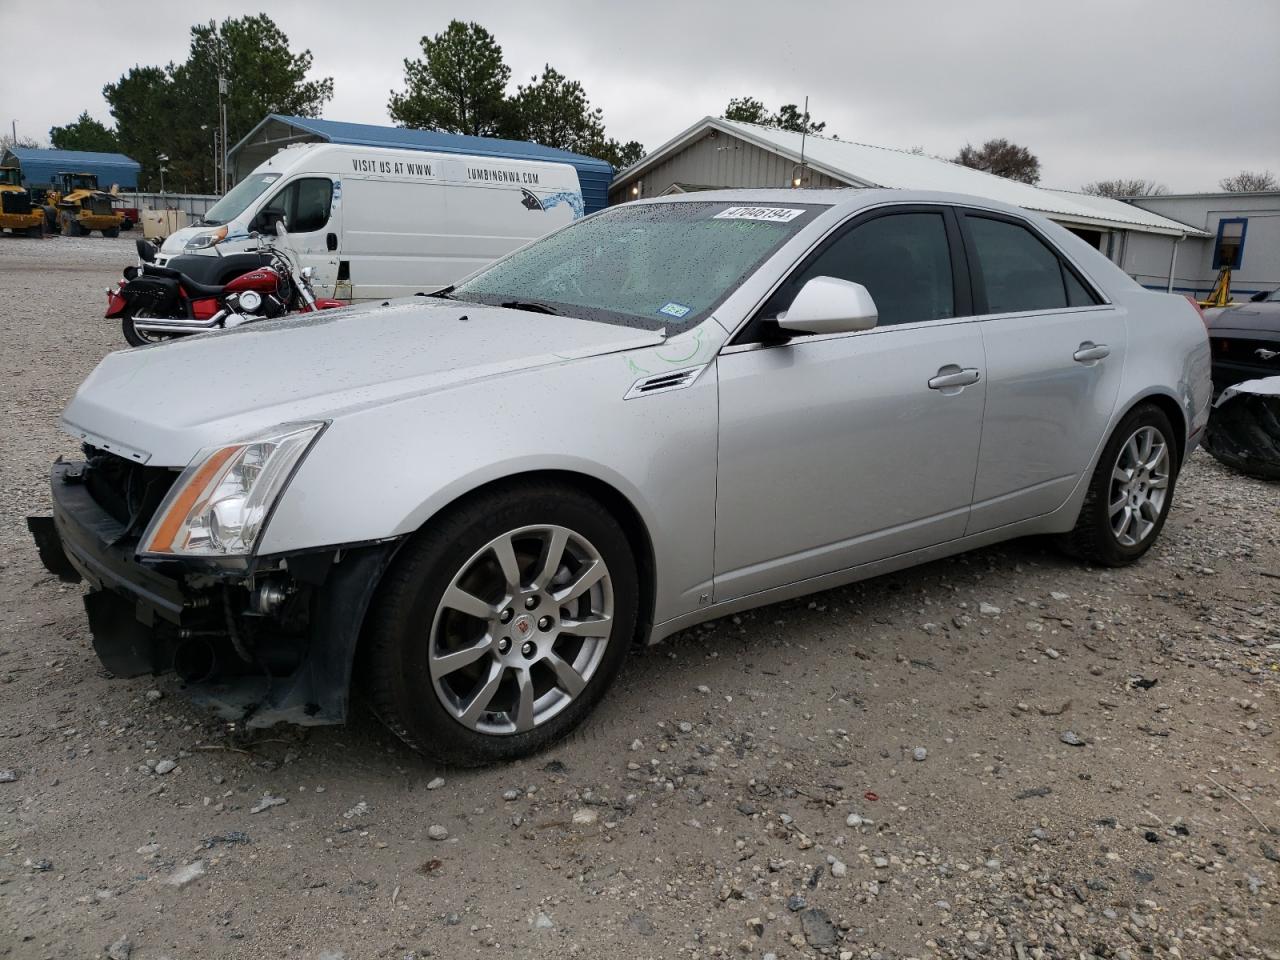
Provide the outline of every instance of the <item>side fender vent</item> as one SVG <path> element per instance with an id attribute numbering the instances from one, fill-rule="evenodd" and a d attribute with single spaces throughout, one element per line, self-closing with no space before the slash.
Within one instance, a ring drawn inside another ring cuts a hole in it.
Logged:
<path id="1" fill-rule="evenodd" d="M 625 400 L 681 389 L 692 384 L 708 364 L 702 364 L 697 366 L 659 374 L 649 375 L 636 381 L 624 396 Z"/>

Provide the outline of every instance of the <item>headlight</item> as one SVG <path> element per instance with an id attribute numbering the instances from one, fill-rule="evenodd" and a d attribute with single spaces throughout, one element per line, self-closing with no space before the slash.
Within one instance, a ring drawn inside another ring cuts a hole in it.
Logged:
<path id="1" fill-rule="evenodd" d="M 272 508 L 308 449 L 326 424 L 322 422 L 284 424 L 233 444 L 200 450 L 169 491 L 143 536 L 139 554 L 156 557 L 246 557 L 252 555 Z"/>
<path id="2" fill-rule="evenodd" d="M 224 225 L 216 230 L 197 235 L 186 242 L 185 249 L 191 250 L 204 249 L 214 246 L 223 241 L 228 233 L 228 228 Z"/>

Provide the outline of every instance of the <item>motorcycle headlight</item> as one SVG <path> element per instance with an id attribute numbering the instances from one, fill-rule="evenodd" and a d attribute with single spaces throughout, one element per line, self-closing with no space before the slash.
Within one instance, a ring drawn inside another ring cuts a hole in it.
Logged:
<path id="1" fill-rule="evenodd" d="M 206 249 L 216 245 L 224 240 L 228 233 L 228 229 L 225 225 L 215 230 L 197 235 L 186 242 L 185 249 L 190 250 Z"/>
<path id="2" fill-rule="evenodd" d="M 252 556 L 273 507 L 309 448 L 326 424 L 322 422 L 285 424 L 229 445 L 202 449 L 191 461 L 165 497 L 142 537 L 139 554 L 158 558 L 194 557 L 217 558 Z"/>

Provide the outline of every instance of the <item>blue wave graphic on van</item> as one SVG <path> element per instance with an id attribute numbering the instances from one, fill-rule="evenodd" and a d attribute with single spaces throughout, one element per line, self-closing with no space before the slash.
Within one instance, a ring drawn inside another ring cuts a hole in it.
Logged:
<path id="1" fill-rule="evenodd" d="M 584 216 L 584 204 L 581 194 L 577 192 L 560 192 L 540 198 L 543 210 L 546 210 L 561 204 L 568 204 L 573 211 L 575 220 Z"/>

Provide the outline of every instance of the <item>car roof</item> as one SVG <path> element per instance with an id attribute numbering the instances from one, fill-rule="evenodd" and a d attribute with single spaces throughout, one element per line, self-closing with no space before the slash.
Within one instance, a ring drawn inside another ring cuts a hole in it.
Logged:
<path id="1" fill-rule="evenodd" d="M 710 201 L 749 204 L 817 204 L 840 209 L 845 213 L 885 203 L 910 203 L 964 205 L 1014 214 L 1037 221 L 1044 221 L 1044 217 L 1032 211 L 1003 202 L 977 196 L 938 191 L 885 188 L 846 188 L 812 189 L 780 188 L 700 190 L 694 192 L 630 201 L 634 203 L 648 204 Z"/>

